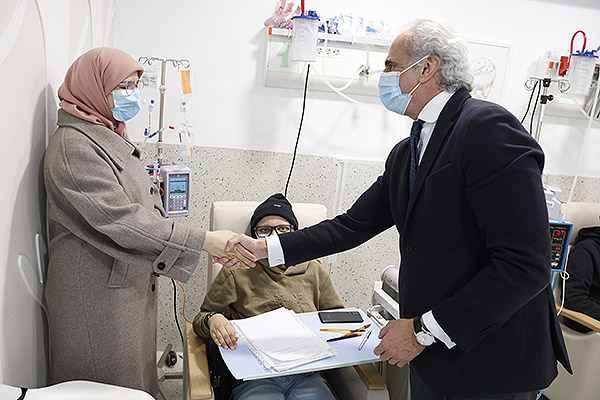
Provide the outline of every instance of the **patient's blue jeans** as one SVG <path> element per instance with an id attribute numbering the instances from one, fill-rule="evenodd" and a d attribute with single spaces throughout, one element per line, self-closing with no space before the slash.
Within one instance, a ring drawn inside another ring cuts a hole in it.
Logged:
<path id="1" fill-rule="evenodd" d="M 233 387 L 233 400 L 313 400 L 335 400 L 335 399 L 325 381 L 319 373 L 307 375 L 293 375 L 269 378 L 243 382 Z"/>

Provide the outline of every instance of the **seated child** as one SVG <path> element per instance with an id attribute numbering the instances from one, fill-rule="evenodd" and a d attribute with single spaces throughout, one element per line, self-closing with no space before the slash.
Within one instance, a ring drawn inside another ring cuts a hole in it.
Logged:
<path id="1" fill-rule="evenodd" d="M 236 349 L 237 339 L 234 328 L 229 320 L 251 317 L 283 307 L 301 313 L 340 308 L 344 307 L 334 288 L 329 276 L 317 259 L 293 266 L 280 265 L 276 267 L 269 267 L 267 260 L 259 260 L 254 268 L 229 271 L 223 268 L 216 277 L 205 298 L 200 311 L 193 321 L 194 330 L 199 336 L 212 339 L 216 345 Z M 334 397 L 326 383 L 319 373 L 312 374 L 299 374 L 233 383 L 232 391 L 233 399 L 306 399 L 333 400 Z M 282 194 L 274 194 L 256 208 L 251 219 L 251 234 L 255 237 L 264 237 L 274 234 L 283 234 L 298 229 L 298 222 L 288 201 Z"/>

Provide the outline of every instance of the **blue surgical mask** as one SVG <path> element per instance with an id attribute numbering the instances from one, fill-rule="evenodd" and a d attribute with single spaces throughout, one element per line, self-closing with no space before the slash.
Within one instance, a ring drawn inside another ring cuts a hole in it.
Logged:
<path id="1" fill-rule="evenodd" d="M 114 117 L 117 121 L 128 121 L 137 115 L 140 110 L 140 94 L 137 88 L 132 92 L 125 90 L 112 90 L 114 104 L 114 108 L 111 110 Z"/>
<path id="2" fill-rule="evenodd" d="M 412 94 L 420 85 L 421 81 L 407 94 L 402 93 L 402 91 L 399 85 L 399 76 L 430 56 L 427 55 L 417 61 L 401 71 L 386 72 L 382 72 L 380 78 L 378 86 L 380 99 L 383 104 L 388 110 L 404 115 L 409 104 L 412 98 Z"/>

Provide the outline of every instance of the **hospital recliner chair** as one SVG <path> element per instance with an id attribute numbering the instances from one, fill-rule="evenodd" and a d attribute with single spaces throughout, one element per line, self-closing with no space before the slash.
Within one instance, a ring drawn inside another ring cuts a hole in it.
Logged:
<path id="1" fill-rule="evenodd" d="M 325 371 L 324 375 L 335 394 L 341 400 L 388 400 L 389 397 L 385 382 L 372 363 L 348 367 Z M 191 325 L 187 324 L 186 329 L 186 343 L 184 347 L 184 384 L 185 398 L 193 400 L 212 399 L 212 391 L 206 353 L 206 345 L 203 339 L 195 334 Z M 259 202 L 223 201 L 213 203 L 211 210 L 209 230 L 220 230 L 225 229 L 249 234 L 249 224 L 251 216 Z M 325 206 L 317 204 L 301 203 L 291 203 L 299 224 L 299 228 L 312 225 L 325 219 L 327 210 Z M 220 270 L 221 265 L 212 261 L 212 257 L 209 253 L 207 290 Z"/>
<path id="2" fill-rule="evenodd" d="M 584 314 L 563 308 L 561 315 L 588 327 L 593 332 L 585 333 L 579 333 L 562 324 L 561 325 L 566 345 L 573 370 L 573 375 L 570 375 L 559 363 L 558 368 L 558 375 L 554 382 L 544 391 L 544 395 L 551 400 L 600 400 L 600 322 Z M 581 228 L 600 225 L 600 204 L 587 202 L 572 202 L 566 210 L 565 217 L 566 221 L 573 223 L 573 228 L 569 244 L 572 245 Z M 557 302 L 561 301 L 557 294 Z M 560 308 L 560 304 L 556 306 Z"/>

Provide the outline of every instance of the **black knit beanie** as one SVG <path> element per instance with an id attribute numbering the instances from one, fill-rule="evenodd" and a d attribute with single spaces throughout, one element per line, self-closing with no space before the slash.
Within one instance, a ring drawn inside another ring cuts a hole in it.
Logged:
<path id="1" fill-rule="evenodd" d="M 258 222 L 263 218 L 270 215 L 277 215 L 287 220 L 297 231 L 298 227 L 298 222 L 291 205 L 287 199 L 281 193 L 277 193 L 268 198 L 256 208 L 251 218 L 250 224 L 251 234 L 256 239 L 255 228 Z"/>

